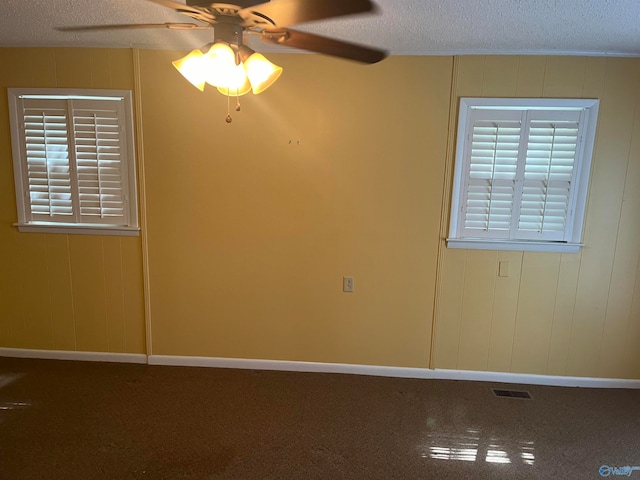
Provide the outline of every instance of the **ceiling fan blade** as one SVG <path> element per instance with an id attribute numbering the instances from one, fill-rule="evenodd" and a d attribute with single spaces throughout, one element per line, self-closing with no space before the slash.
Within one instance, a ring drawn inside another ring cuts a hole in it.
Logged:
<path id="1" fill-rule="evenodd" d="M 236 5 L 240 9 L 252 7 L 260 4 L 265 3 L 265 0 L 233 0 L 232 6 L 236 7 Z M 213 3 L 212 0 L 186 0 L 187 5 L 193 7 L 209 7 Z"/>
<path id="2" fill-rule="evenodd" d="M 301 23 L 353 14 L 370 12 L 375 11 L 376 7 L 370 0 L 272 0 L 267 2 L 240 10 L 239 15 L 244 18 L 252 14 L 267 17 L 273 21 L 278 28 Z"/>
<path id="3" fill-rule="evenodd" d="M 81 26 L 63 27 L 56 27 L 55 29 L 59 31 L 69 32 L 78 31 L 92 31 L 107 30 L 130 29 L 162 28 L 181 30 L 198 30 L 211 29 L 211 26 L 202 26 L 190 23 L 164 23 L 160 24 L 122 24 L 100 25 Z"/>
<path id="4" fill-rule="evenodd" d="M 170 0 L 147 0 L 147 1 L 170 8 L 179 12 L 188 12 L 196 14 L 202 13 L 202 10 L 177 2 Z"/>
<path id="5" fill-rule="evenodd" d="M 328 55 L 370 64 L 378 62 L 384 59 L 388 54 L 386 51 L 333 39 L 295 30 L 287 29 L 265 29 L 262 33 L 262 39 L 269 43 L 312 51 Z"/>

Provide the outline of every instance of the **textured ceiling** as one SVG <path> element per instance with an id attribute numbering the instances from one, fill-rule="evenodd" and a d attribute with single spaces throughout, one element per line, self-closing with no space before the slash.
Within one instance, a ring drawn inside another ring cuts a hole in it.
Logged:
<path id="1" fill-rule="evenodd" d="M 472 54 L 489 53 L 574 54 L 640 56 L 640 0 L 375 0 L 379 8 L 378 14 L 369 14 L 296 26 L 302 30 L 387 49 L 393 54 Z M 157 48 L 196 48 L 212 40 L 211 31 L 174 31 L 163 29 L 67 33 L 55 31 L 53 27 L 97 24 L 185 22 L 191 20 L 167 8 L 142 0 L 0 0 L 0 46 L 89 46 Z M 274 51 L 275 47 L 261 43 L 249 42 L 262 51 Z"/>

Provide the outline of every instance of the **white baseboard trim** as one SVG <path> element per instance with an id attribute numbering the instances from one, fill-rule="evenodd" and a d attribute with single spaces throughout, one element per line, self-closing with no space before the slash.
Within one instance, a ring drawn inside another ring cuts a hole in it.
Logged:
<path id="1" fill-rule="evenodd" d="M 182 366 L 285 371 L 348 374 L 405 378 L 478 381 L 486 382 L 588 388 L 611 388 L 640 389 L 640 380 L 584 377 L 555 376 L 498 372 L 491 372 L 460 370 L 416 368 L 327 363 L 243 359 L 212 357 L 178 356 L 162 355 L 152 355 L 147 358 L 150 365 Z"/>
<path id="2" fill-rule="evenodd" d="M 570 387 L 593 388 L 609 388 L 640 389 L 640 380 L 636 379 L 603 378 L 589 377 L 558 376 L 531 374 L 523 374 L 503 372 L 493 372 L 443 369 L 430 370 L 434 374 L 429 378 L 439 379 L 489 382 L 519 384 L 553 386 Z"/>
<path id="3" fill-rule="evenodd" d="M 177 356 L 156 355 L 150 355 L 148 361 L 149 365 L 162 365 L 242 369 L 288 371 L 315 373 L 334 373 L 407 378 L 430 378 L 429 372 L 433 370 L 417 368 L 393 367 L 350 364 L 306 362 L 298 361 L 263 360 L 214 357 Z"/>
<path id="4" fill-rule="evenodd" d="M 319 373 L 331 373 L 406 378 L 475 381 L 501 383 L 571 387 L 640 389 L 640 379 L 626 379 L 558 376 L 444 369 L 436 369 L 349 364 L 231 358 L 161 355 L 152 355 L 100 352 L 89 352 L 6 348 L 0 347 L 0 357 L 30 358 L 43 359 L 108 362 L 174 366 L 203 367 Z"/>
<path id="5" fill-rule="evenodd" d="M 147 364 L 147 356 L 143 354 L 111 353 L 109 352 L 94 352 L 74 351 L 52 350 L 22 349 L 16 348 L 6 348 L 0 347 L 0 357 L 28 358 L 43 359 L 86 361 L 124 363 Z"/>

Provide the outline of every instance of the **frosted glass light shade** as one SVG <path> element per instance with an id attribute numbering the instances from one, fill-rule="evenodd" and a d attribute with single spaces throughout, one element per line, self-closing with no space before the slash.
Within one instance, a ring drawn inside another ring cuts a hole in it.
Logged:
<path id="1" fill-rule="evenodd" d="M 253 93 L 258 94 L 264 91 L 276 81 L 282 73 L 283 69 L 269 61 L 262 55 L 258 53 L 254 53 L 244 60 L 244 67 L 252 87 Z"/>
<path id="2" fill-rule="evenodd" d="M 199 50 L 194 50 L 182 58 L 172 62 L 173 65 L 180 73 L 185 78 L 193 85 L 201 91 L 204 91 L 206 74 L 203 63 L 204 54 Z"/>
<path id="3" fill-rule="evenodd" d="M 218 86 L 217 88 L 220 93 L 229 96 L 239 96 L 244 95 L 250 92 L 252 87 L 246 74 L 242 64 L 235 66 L 233 74 L 230 77 L 231 83 L 226 86 Z"/>
<path id="4" fill-rule="evenodd" d="M 204 56 L 205 74 L 206 83 L 218 87 L 224 88 L 237 83 L 238 74 L 236 69 L 235 54 L 229 45 L 223 42 L 216 42 Z"/>

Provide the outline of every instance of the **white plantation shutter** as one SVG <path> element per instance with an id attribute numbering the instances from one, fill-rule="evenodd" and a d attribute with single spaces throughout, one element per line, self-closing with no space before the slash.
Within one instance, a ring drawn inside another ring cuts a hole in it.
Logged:
<path id="1" fill-rule="evenodd" d="M 130 105 L 123 96 L 96 96 L 40 94 L 31 94 L 29 89 L 15 89 L 13 101 L 15 121 L 12 116 L 12 131 L 15 143 L 14 158 L 18 155 L 16 182 L 17 190 L 23 190 L 23 197 L 19 199 L 19 224 L 68 224 L 119 227 L 138 227 L 135 200 L 135 172 L 133 166 L 132 131 L 126 107 Z"/>
<path id="2" fill-rule="evenodd" d="M 512 220 L 512 213 L 516 184 L 521 128 L 519 112 L 509 112 L 498 116 L 500 120 L 486 121 L 476 117 L 472 127 L 466 174 L 467 181 L 465 185 L 463 205 L 464 212 L 462 229 L 466 236 L 509 238 Z"/>
<path id="3" fill-rule="evenodd" d="M 519 99 L 497 99 L 499 106 L 489 105 L 490 99 L 462 99 L 467 100 L 482 100 L 487 106 L 469 108 L 464 117 L 464 124 L 459 125 L 458 151 L 456 163 L 456 181 L 454 185 L 450 239 L 469 239 L 538 242 L 579 242 L 587 186 L 590 156 L 595 128 L 593 124 L 597 110 L 597 101 L 568 101 L 582 104 L 549 108 L 554 100 L 527 100 L 534 105 L 515 105 Z M 585 102 L 595 102 L 596 110 L 592 116 L 592 125 L 588 124 L 589 108 L 583 106 Z M 576 209 L 580 211 L 579 225 L 575 220 Z M 585 151 L 589 154 L 588 160 L 583 158 Z M 584 141 L 589 129 L 589 142 Z"/>
<path id="4" fill-rule="evenodd" d="M 572 186 L 574 179 L 575 166 L 579 152 L 580 119 L 582 112 L 535 111 L 530 113 L 523 185 L 517 233 L 518 238 L 539 239 L 561 241 L 566 240 L 566 227 L 571 214 Z"/>
<path id="5" fill-rule="evenodd" d="M 23 105 L 24 147 L 26 162 L 26 195 L 30 204 L 32 218 L 42 220 L 54 217 L 61 217 L 63 221 L 68 221 L 73 212 L 71 191 L 72 187 L 70 167 L 67 112 L 66 102 L 57 100 L 49 100 L 43 104 L 35 104 L 26 100 Z"/>
<path id="6" fill-rule="evenodd" d="M 73 100 L 73 129 L 78 190 L 78 203 L 80 219 L 89 223 L 125 223 L 125 193 L 123 189 L 123 163 L 121 131 L 118 120 L 122 115 L 122 105 L 115 102 L 85 101 Z"/>

